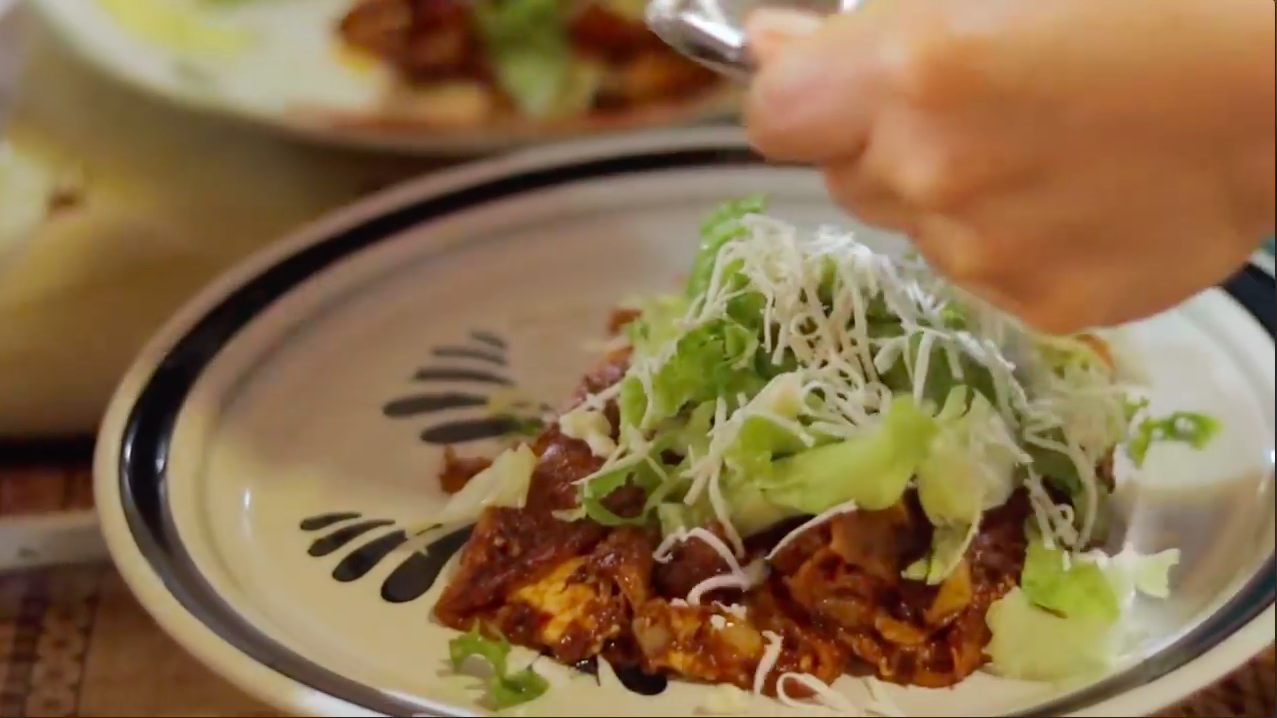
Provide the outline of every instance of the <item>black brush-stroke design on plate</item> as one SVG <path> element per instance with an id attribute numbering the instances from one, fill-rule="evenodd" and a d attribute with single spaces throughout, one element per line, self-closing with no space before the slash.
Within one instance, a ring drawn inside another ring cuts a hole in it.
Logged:
<path id="1" fill-rule="evenodd" d="M 366 519 L 359 512 L 338 512 L 309 517 L 300 521 L 299 528 L 306 533 L 324 532 L 311 542 L 307 553 L 313 557 L 324 557 L 347 550 L 332 572 L 333 579 L 341 583 L 352 583 L 363 578 L 384 561 L 399 560 L 398 564 L 381 584 L 380 596 L 385 602 L 396 604 L 416 601 L 434 586 L 448 561 L 464 546 L 474 527 L 469 526 L 436 538 L 430 543 L 415 550 L 402 549 L 410 540 L 405 530 L 397 529 L 387 532 L 380 530 L 393 526 L 396 521 L 385 519 Z"/>
<path id="2" fill-rule="evenodd" d="M 445 566 L 464 546 L 472 534 L 473 525 L 440 536 L 427 545 L 416 550 L 400 550 L 410 540 L 404 529 L 396 529 L 361 541 L 378 530 L 395 525 L 393 520 L 367 519 L 359 512 L 333 512 L 305 518 L 298 525 L 306 533 L 323 533 L 310 544 L 308 554 L 313 557 L 324 557 L 349 548 L 330 574 L 339 583 L 352 583 L 363 578 L 384 561 L 395 559 L 399 562 L 382 583 L 379 596 L 387 603 L 396 604 L 410 603 L 422 597 L 437 583 Z M 647 674 L 637 666 L 613 665 L 612 669 L 619 683 L 629 691 L 641 696 L 654 696 L 663 693 L 669 684 L 665 674 Z M 599 669 L 597 657 L 592 657 L 570 666 L 575 670 L 598 678 Z"/>
<path id="3" fill-rule="evenodd" d="M 612 664 L 611 668 L 619 683 L 628 690 L 633 693 L 646 696 L 654 696 L 662 693 L 668 688 L 668 677 L 661 673 L 652 674 L 644 672 L 638 665 L 624 665 Z M 602 685 L 599 676 L 599 656 L 591 656 L 572 665 L 571 668 L 579 672 L 595 677 L 597 685 Z M 548 652 L 543 650 L 541 656 L 551 656 Z"/>
<path id="4" fill-rule="evenodd" d="M 508 343 L 494 332 L 475 330 L 463 342 L 435 347 L 431 352 L 432 362 L 411 374 L 412 392 L 395 398 L 383 405 L 382 414 L 393 421 L 428 417 L 431 422 L 419 434 L 420 440 L 431 445 L 448 446 L 521 435 L 535 435 L 543 426 L 542 415 L 550 410 L 549 405 L 528 401 L 516 402 L 501 413 L 494 413 L 488 409 L 495 391 L 515 391 L 518 385 L 508 373 Z"/>

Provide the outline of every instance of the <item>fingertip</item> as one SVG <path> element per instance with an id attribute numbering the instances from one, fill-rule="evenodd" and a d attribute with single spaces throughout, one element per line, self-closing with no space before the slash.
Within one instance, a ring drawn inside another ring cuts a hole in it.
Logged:
<path id="1" fill-rule="evenodd" d="M 822 65 L 821 54 L 802 44 L 793 42 L 774 49 L 772 57 L 761 65 L 750 88 L 746 105 L 746 117 L 750 138 L 758 151 L 775 158 L 798 161 L 815 161 L 819 157 L 811 152 L 820 142 L 813 143 L 812 128 L 828 124 L 828 111 L 820 106 L 820 98 L 828 92 L 831 83 Z"/>
<path id="2" fill-rule="evenodd" d="M 760 11 L 751 16 L 752 37 L 762 41 L 755 51 L 759 66 L 747 97 L 744 114 L 750 138 L 756 150 L 775 159 L 805 162 L 820 162 L 858 152 L 864 143 L 868 119 L 862 99 L 864 92 L 862 50 L 853 43 L 858 31 L 847 15 L 818 21 L 818 28 L 810 29 L 810 17 L 800 13 L 764 13 Z M 777 26 L 791 30 L 809 28 L 805 34 L 785 35 L 786 31 L 774 32 Z"/>

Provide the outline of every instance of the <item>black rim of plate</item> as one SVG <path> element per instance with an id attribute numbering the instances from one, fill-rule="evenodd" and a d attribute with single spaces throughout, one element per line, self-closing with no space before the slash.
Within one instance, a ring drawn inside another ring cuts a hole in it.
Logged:
<path id="1" fill-rule="evenodd" d="M 245 282 L 209 310 L 167 351 L 134 401 L 122 434 L 118 466 L 122 506 L 132 537 L 147 562 L 186 611 L 249 658 L 301 684 L 351 704 L 388 715 L 435 715 L 420 705 L 334 673 L 266 636 L 235 612 L 206 582 L 182 542 L 169 513 L 165 480 L 171 438 L 178 416 L 195 381 L 233 337 L 267 308 L 302 283 L 339 262 L 417 226 L 456 212 L 539 189 L 620 175 L 711 167 L 759 165 L 762 160 L 747 150 L 709 147 L 660 152 L 644 151 L 545 167 L 478 183 L 420 199 L 336 233 L 281 260 Z M 1030 715 L 1058 715 L 1079 710 L 1145 684 L 1187 664 L 1241 629 L 1274 603 L 1277 568 L 1271 555 L 1249 583 L 1220 610 L 1155 656 L 1130 669 L 1076 693 L 1036 707 Z M 1250 264 L 1220 286 L 1272 336 L 1277 319 L 1277 294 L 1272 277 Z"/>

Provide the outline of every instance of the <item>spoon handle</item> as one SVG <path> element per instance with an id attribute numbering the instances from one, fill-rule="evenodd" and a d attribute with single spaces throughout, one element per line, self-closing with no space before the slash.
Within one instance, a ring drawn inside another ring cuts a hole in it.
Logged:
<path id="1" fill-rule="evenodd" d="M 717 0 L 650 0 L 646 10 L 646 23 L 654 34 L 677 51 L 700 64 L 733 80 L 747 82 L 754 68 L 743 30 L 743 18 L 734 21 L 720 8 Z"/>
<path id="2" fill-rule="evenodd" d="M 762 6 L 783 6 L 828 15 L 846 11 L 855 6 L 855 0 L 802 0 L 786 2 L 749 2 L 750 7 L 742 7 L 740 0 L 728 3 L 721 0 L 650 0 L 645 11 L 645 23 L 655 35 L 683 55 L 733 80 L 747 83 L 754 70 L 754 62 L 746 39 L 744 25 L 749 12 Z"/>

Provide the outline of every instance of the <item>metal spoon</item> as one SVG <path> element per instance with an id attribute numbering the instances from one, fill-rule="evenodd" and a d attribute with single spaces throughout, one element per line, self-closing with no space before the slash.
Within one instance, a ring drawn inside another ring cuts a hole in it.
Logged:
<path id="1" fill-rule="evenodd" d="M 739 82 L 746 82 L 753 73 L 754 65 L 745 35 L 744 26 L 748 13 L 760 6 L 751 2 L 752 7 L 727 7 L 719 0 L 651 0 L 646 7 L 645 18 L 647 25 L 652 32 L 680 53 L 712 70 Z M 856 4 L 855 0 L 814 1 L 816 2 L 769 3 L 823 14 L 832 14 L 849 10 Z"/>

